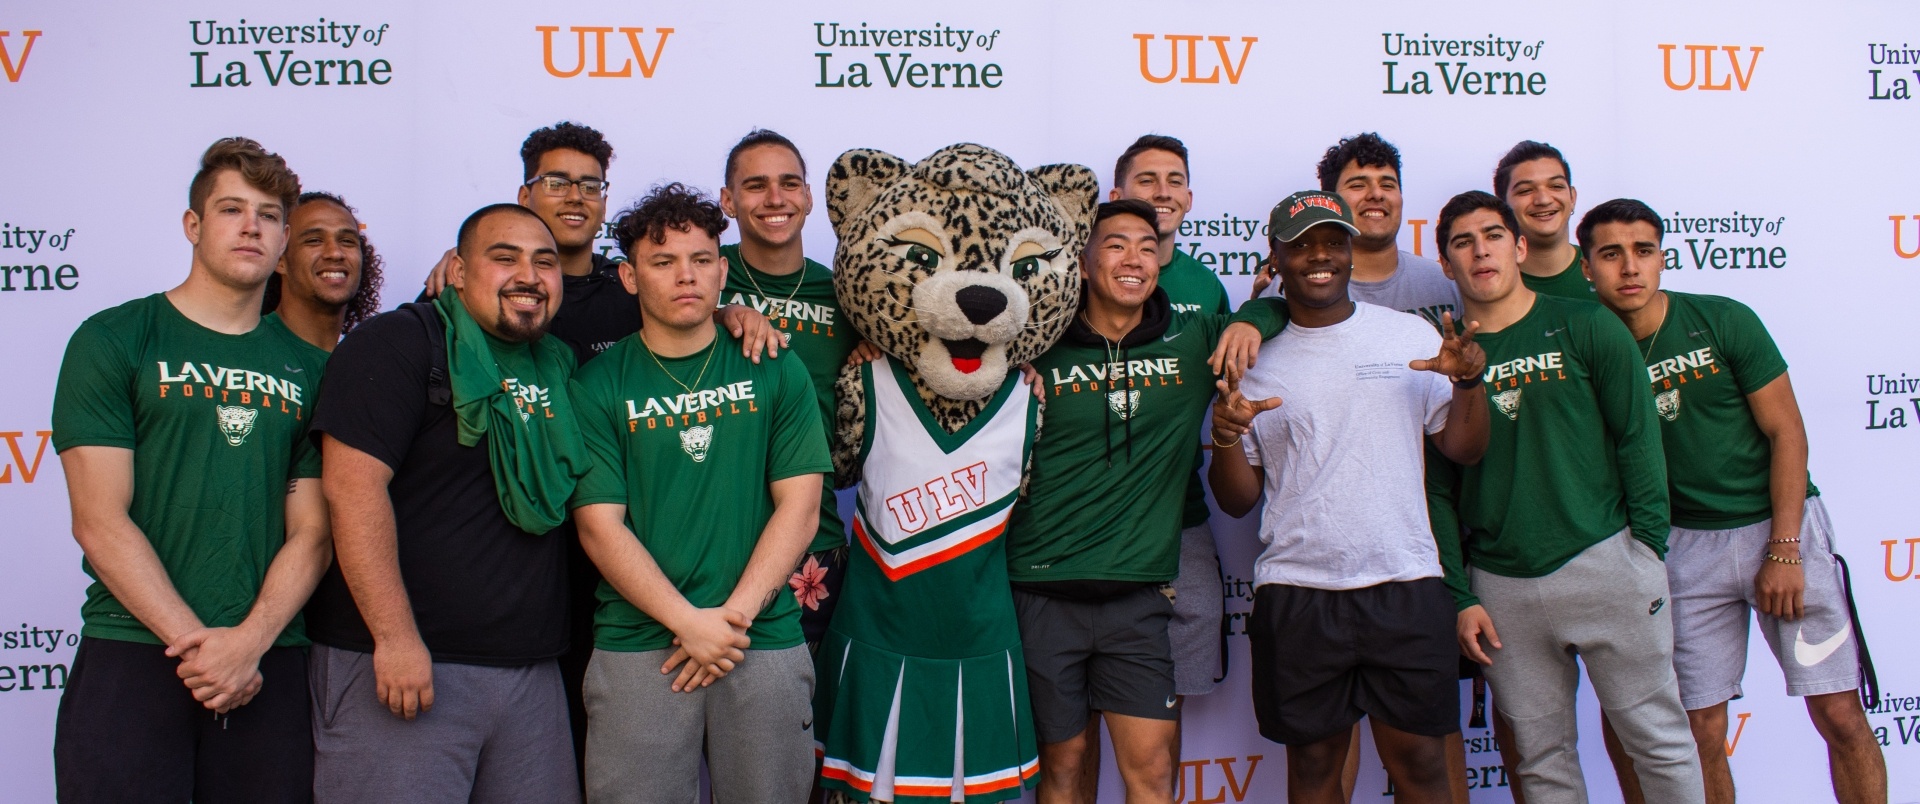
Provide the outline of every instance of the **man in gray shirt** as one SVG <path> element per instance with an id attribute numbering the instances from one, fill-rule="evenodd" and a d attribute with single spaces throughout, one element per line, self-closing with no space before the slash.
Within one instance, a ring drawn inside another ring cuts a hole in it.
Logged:
<path id="1" fill-rule="evenodd" d="M 1401 802 L 1451 802 L 1444 736 L 1458 731 L 1457 651 L 1445 613 L 1446 593 L 1424 495 L 1422 442 L 1429 439 L 1451 460 L 1476 463 L 1487 442 L 1488 418 L 1480 377 L 1485 355 L 1472 341 L 1473 326 L 1457 337 L 1443 315 L 1444 337 L 1420 319 L 1349 298 L 1355 227 L 1348 202 L 1333 193 L 1307 191 L 1288 196 L 1272 212 L 1270 245 L 1287 300 L 1289 326 L 1266 346 L 1241 386 L 1225 383 L 1214 417 L 1215 456 L 1208 476 L 1222 512 L 1241 517 L 1265 494 L 1253 614 L 1249 621 L 1254 709 L 1262 736 L 1289 746 L 1288 801 L 1345 802 L 1341 779 L 1358 718 L 1372 717 L 1376 744 Z"/>

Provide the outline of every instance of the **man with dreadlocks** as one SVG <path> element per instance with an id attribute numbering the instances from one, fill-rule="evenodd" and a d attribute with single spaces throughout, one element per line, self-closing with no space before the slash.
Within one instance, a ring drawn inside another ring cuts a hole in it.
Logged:
<path id="1" fill-rule="evenodd" d="M 276 314 L 289 330 L 311 345 L 330 353 L 342 335 L 379 311 L 379 294 L 382 284 L 382 260 L 363 235 L 354 210 L 339 196 L 323 192 L 304 192 L 288 217 L 289 242 L 263 292 L 262 314 Z"/>

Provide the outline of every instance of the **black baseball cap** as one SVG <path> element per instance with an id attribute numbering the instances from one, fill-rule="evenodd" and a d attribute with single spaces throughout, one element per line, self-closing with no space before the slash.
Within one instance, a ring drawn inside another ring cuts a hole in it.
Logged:
<path id="1" fill-rule="evenodd" d="M 1359 234 L 1353 222 L 1350 207 L 1344 199 L 1333 193 L 1309 190 L 1296 192 L 1284 199 L 1271 210 L 1269 221 L 1269 233 L 1280 242 L 1291 242 L 1311 227 L 1323 223 L 1337 223 L 1353 234 Z"/>

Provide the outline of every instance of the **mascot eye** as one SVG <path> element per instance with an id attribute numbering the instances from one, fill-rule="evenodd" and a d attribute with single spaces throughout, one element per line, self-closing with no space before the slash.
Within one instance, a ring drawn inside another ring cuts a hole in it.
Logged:
<path id="1" fill-rule="evenodd" d="M 896 239 L 889 239 L 882 242 L 890 248 L 904 248 L 903 259 L 925 270 L 930 271 L 934 270 L 939 264 L 939 254 L 927 246 L 909 241 Z"/>
<path id="2" fill-rule="evenodd" d="M 1017 280 L 1025 280 L 1039 273 L 1042 268 L 1042 263 L 1050 263 L 1061 254 L 1060 248 L 1045 253 L 1028 256 L 1015 261 L 1011 266 L 1012 277 Z"/>

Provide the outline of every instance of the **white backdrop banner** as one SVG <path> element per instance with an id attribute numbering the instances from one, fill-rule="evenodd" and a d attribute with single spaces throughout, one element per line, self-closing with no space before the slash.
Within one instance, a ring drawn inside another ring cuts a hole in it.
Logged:
<path id="1" fill-rule="evenodd" d="M 1869 717 L 1887 756 L 1894 802 L 1920 801 L 1920 656 L 1909 620 L 1920 591 L 1920 317 L 1920 167 L 1905 154 L 1920 114 L 1920 28 L 1906 3 L 1860 2 L 1816 15 L 1804 3 L 1470 3 L 1074 2 L 566 3 L 204 0 L 188 3 L 16 2 L 0 8 L 0 172 L 0 564 L 0 800 L 52 801 L 52 722 L 76 643 L 84 583 L 49 425 L 55 375 L 67 337 L 88 314 L 180 282 L 190 253 L 179 224 L 198 154 L 219 136 L 249 135 L 287 158 L 309 188 L 338 192 L 355 205 L 387 263 L 387 306 L 409 299 L 468 211 L 512 196 L 521 178 L 517 147 L 530 130 L 568 119 L 600 128 L 617 149 L 610 175 L 616 209 L 666 179 L 717 190 L 726 149 L 752 126 L 772 127 L 797 141 L 818 175 L 842 149 L 873 146 L 914 160 L 953 141 L 985 142 L 1027 165 L 1080 161 L 1110 180 L 1114 157 L 1142 132 L 1176 135 L 1190 145 L 1195 204 L 1178 241 L 1244 299 L 1264 247 L 1264 213 L 1288 192 L 1313 186 L 1318 155 L 1341 136 L 1376 130 L 1402 150 L 1407 208 L 1402 247 L 1432 256 L 1432 218 L 1454 192 L 1489 188 L 1494 161 L 1519 139 L 1546 140 L 1567 152 L 1583 210 L 1613 196 L 1641 197 L 1668 218 L 1668 287 L 1732 296 L 1756 308 L 1788 357 L 1812 442 L 1812 473 L 1830 505 L 1886 697 Z M 1250 608 L 1254 521 L 1214 517 L 1225 570 L 1230 671 L 1216 693 L 1189 701 L 1179 793 L 1187 804 L 1285 800 L 1285 751 L 1257 736 L 1251 714 L 1244 620 Z M 1829 799 L 1824 747 L 1757 637 L 1726 748 L 1747 801 Z M 1506 801 L 1507 785 L 1487 730 L 1466 731 L 1475 802 Z M 1582 705 L 1583 759 L 1596 801 L 1617 801 L 1590 696 Z M 835 241 L 825 215 L 813 215 L 806 234 L 809 255 L 830 263 Z M 1369 746 L 1357 799 L 1385 796 L 1387 781 Z M 1119 800 L 1110 765 L 1104 799 Z"/>

